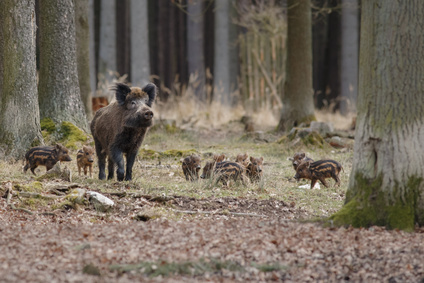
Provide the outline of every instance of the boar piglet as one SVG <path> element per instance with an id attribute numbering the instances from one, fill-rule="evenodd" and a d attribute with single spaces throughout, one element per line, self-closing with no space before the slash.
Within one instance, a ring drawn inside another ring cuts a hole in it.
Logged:
<path id="1" fill-rule="evenodd" d="M 332 160 L 320 160 L 315 162 L 307 161 L 302 161 L 297 168 L 295 178 L 297 180 L 303 178 L 311 180 L 311 190 L 319 179 L 325 187 L 329 187 L 325 179 L 328 178 L 332 178 L 336 181 L 335 185 L 340 186 L 340 182 L 339 173 L 343 169 L 340 163 L 336 161 Z"/>
<path id="2" fill-rule="evenodd" d="M 246 153 L 244 154 L 238 154 L 236 158 L 235 162 L 240 164 L 246 168 L 248 166 L 249 162 L 248 154 Z"/>
<path id="3" fill-rule="evenodd" d="M 90 146 L 83 146 L 83 148 L 78 151 L 77 154 L 77 162 L 78 172 L 80 176 L 81 174 L 81 169 L 83 169 L 84 173 L 84 175 L 87 175 L 87 169 L 89 169 L 90 177 L 92 177 L 92 167 L 94 160 L 94 149 Z"/>
<path id="4" fill-rule="evenodd" d="M 115 163 L 117 166 L 117 177 L 118 181 L 127 180 L 132 180 L 132 169 L 140 146 L 150 126 L 152 126 L 154 113 L 151 108 L 153 102 L 156 96 L 156 86 L 150 82 L 142 89 L 138 87 L 130 87 L 122 83 L 117 83 L 113 89 L 115 91 L 116 101 L 98 110 L 95 114 L 91 124 L 91 129 L 95 144 L 96 153 L 98 158 L 99 174 L 99 179 L 106 179 L 105 171 L 106 157 L 108 157 L 108 179 L 114 179 L 114 171 Z M 124 154 L 126 157 L 126 169 L 124 162 Z"/>
<path id="5" fill-rule="evenodd" d="M 201 160 L 199 156 L 193 154 L 183 159 L 182 168 L 184 174 L 187 181 L 193 181 L 198 179 L 199 177 L 199 172 L 201 168 Z"/>
<path id="6" fill-rule="evenodd" d="M 232 180 L 236 181 L 240 179 L 244 185 L 245 184 L 246 184 L 245 168 L 241 165 L 239 163 L 227 161 L 222 161 L 224 162 L 217 162 L 213 172 L 215 176 L 217 181 L 221 181 L 224 184 L 228 186 L 230 180 Z"/>
<path id="7" fill-rule="evenodd" d="M 31 148 L 25 155 L 26 163 L 24 170 L 25 174 L 30 167 L 32 174 L 36 175 L 34 171 L 38 166 L 45 166 L 47 171 L 51 169 L 59 161 L 70 161 L 72 160 L 69 154 L 69 150 L 61 144 L 57 144 L 54 146 L 40 146 Z"/>
<path id="8" fill-rule="evenodd" d="M 258 181 L 262 178 L 263 174 L 262 168 L 263 164 L 263 157 L 258 158 L 250 157 L 250 162 L 246 169 L 246 173 L 252 182 L 257 181 Z"/>
<path id="9" fill-rule="evenodd" d="M 224 161 L 225 157 L 226 157 L 225 154 L 223 154 L 219 155 L 215 154 L 212 161 L 207 161 L 202 171 L 202 175 L 199 177 L 203 179 L 210 178 L 215 167 L 216 163 Z"/>
<path id="10" fill-rule="evenodd" d="M 314 160 L 306 156 L 306 154 L 302 152 L 297 152 L 299 153 L 295 153 L 293 157 L 288 159 L 292 161 L 292 164 L 295 171 L 299 165 L 302 161 L 309 161 L 314 162 Z"/>

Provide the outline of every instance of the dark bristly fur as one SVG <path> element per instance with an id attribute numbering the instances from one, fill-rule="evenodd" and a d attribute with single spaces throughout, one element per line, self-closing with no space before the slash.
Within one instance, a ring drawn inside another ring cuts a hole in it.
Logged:
<path id="1" fill-rule="evenodd" d="M 216 163 L 224 161 L 225 157 L 226 157 L 225 154 L 220 154 L 222 155 L 214 155 L 212 161 L 207 161 L 202 171 L 202 175 L 199 177 L 203 179 L 210 178 L 212 174 L 214 168 L 216 164 Z"/>
<path id="2" fill-rule="evenodd" d="M 217 181 L 221 181 L 224 184 L 228 185 L 228 181 L 232 180 L 236 181 L 240 179 L 245 185 L 245 175 L 244 177 L 245 168 L 238 163 L 229 161 L 217 162 L 216 165 L 209 161 L 203 169 L 203 173 L 201 178 L 208 178 L 212 176 L 212 171 L 215 178 L 216 176 Z"/>
<path id="3" fill-rule="evenodd" d="M 80 149 L 77 154 L 77 162 L 78 172 L 80 176 L 81 174 L 81 169 L 83 169 L 84 173 L 84 175 L 87 175 L 87 169 L 89 169 L 90 177 L 92 177 L 92 167 L 94 160 L 94 149 L 90 146 L 83 146 L 83 149 Z"/>
<path id="4" fill-rule="evenodd" d="M 184 174 L 187 181 L 193 181 L 198 179 L 199 177 L 199 172 L 201 168 L 201 160 L 199 156 L 194 154 L 184 158 L 184 159 L 182 163 L 182 169 Z"/>
<path id="5" fill-rule="evenodd" d="M 136 156 L 147 131 L 152 124 L 154 114 L 151 108 L 153 102 L 156 96 L 156 85 L 149 83 L 142 89 L 135 87 L 130 87 L 122 83 L 117 83 L 113 89 L 116 96 L 116 102 L 98 110 L 95 115 L 91 123 L 91 130 L 94 138 L 96 153 L 98 158 L 99 174 L 99 179 L 105 179 L 106 175 L 105 173 L 106 157 L 108 157 L 108 179 L 113 179 L 114 175 L 114 168 L 117 164 L 117 177 L 118 181 L 127 180 L 132 180 L 132 169 Z M 124 162 L 123 155 L 126 155 L 126 169 Z"/>
<path id="6" fill-rule="evenodd" d="M 59 161 L 72 161 L 71 157 L 69 156 L 69 152 L 67 148 L 60 144 L 56 144 L 55 146 L 40 146 L 31 148 L 25 155 L 26 163 L 24 170 L 25 174 L 30 167 L 32 174 L 36 175 L 34 171 L 38 166 L 45 166 L 47 171 L 51 169 Z"/>
<path id="7" fill-rule="evenodd" d="M 320 160 L 315 162 L 307 161 L 302 161 L 297 168 L 295 177 L 293 178 L 297 179 L 303 178 L 311 180 L 311 189 L 313 188 L 317 180 L 320 180 L 325 187 L 329 187 L 325 179 L 328 178 L 334 178 L 336 186 L 340 186 L 340 182 L 339 173 L 343 169 L 340 163 L 336 161 L 332 160 Z"/>

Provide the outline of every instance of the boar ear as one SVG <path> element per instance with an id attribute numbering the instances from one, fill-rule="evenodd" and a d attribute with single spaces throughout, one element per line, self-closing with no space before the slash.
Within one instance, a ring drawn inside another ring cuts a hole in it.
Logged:
<path id="1" fill-rule="evenodd" d="M 156 85 L 152 84 L 154 83 L 150 83 L 148 84 L 141 90 L 148 94 L 149 98 L 149 100 L 146 104 L 150 107 L 151 107 L 155 99 L 157 90 Z"/>
<path id="2" fill-rule="evenodd" d="M 123 83 L 116 83 L 116 85 L 110 89 L 115 91 L 115 93 L 116 99 L 119 105 L 124 105 L 126 97 L 131 91 L 130 87 L 127 85 Z"/>
<path id="3" fill-rule="evenodd" d="M 306 157 L 305 156 L 305 153 L 301 153 L 300 156 L 302 158 Z"/>

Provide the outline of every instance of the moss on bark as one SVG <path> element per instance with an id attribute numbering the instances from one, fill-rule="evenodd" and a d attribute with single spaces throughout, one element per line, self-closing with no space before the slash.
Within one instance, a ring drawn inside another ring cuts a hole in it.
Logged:
<path id="1" fill-rule="evenodd" d="M 393 195 L 398 197 L 395 199 L 390 199 L 386 192 L 382 191 L 383 179 L 382 174 L 373 180 L 365 179 L 362 174 L 358 173 L 355 176 L 356 185 L 359 189 L 356 195 L 348 197 L 349 201 L 343 206 L 341 210 L 330 217 L 335 226 L 351 225 L 354 227 L 368 227 L 373 225 L 384 226 L 390 229 L 399 229 L 407 231 L 413 231 L 416 220 L 415 208 L 418 196 L 417 192 L 422 179 L 414 176 L 410 177 L 405 187 L 401 190 L 398 184 L 394 189 Z M 402 196 L 401 191 L 405 192 Z"/>

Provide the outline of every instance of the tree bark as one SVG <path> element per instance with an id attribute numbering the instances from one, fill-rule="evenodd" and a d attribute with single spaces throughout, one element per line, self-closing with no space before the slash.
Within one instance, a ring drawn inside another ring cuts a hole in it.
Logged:
<path id="1" fill-rule="evenodd" d="M 113 82 L 114 79 L 116 79 L 117 65 L 116 26 L 116 0 L 102 0 L 100 4 L 100 16 L 99 39 L 99 55 L 98 66 L 99 86 L 105 94 L 109 92 L 109 87 Z"/>
<path id="2" fill-rule="evenodd" d="M 93 116 L 92 109 L 92 92 L 90 84 L 90 51 L 89 16 L 89 0 L 79 0 L 75 2 L 75 14 L 76 36 L 77 63 L 79 86 L 80 88 L 81 98 L 85 108 L 85 112 L 88 120 L 91 120 Z"/>
<path id="3" fill-rule="evenodd" d="M 347 115 L 350 112 L 356 112 L 356 103 L 358 88 L 358 75 L 359 53 L 359 5 L 358 0 L 342 0 L 341 29 L 341 69 L 340 67 L 341 75 L 341 92 L 340 111 L 343 115 Z"/>
<path id="4" fill-rule="evenodd" d="M 286 131 L 304 122 L 308 122 L 315 120 L 313 99 L 312 78 L 312 45 L 311 22 L 311 9 L 310 0 L 288 0 L 288 24 L 287 47 L 287 65 L 286 80 L 284 89 L 283 104 L 281 115 L 278 127 L 278 131 Z"/>
<path id="5" fill-rule="evenodd" d="M 408 1 L 395 1 L 371 0 L 362 2 L 362 14 L 360 47 L 358 112 L 353 165 L 344 207 L 332 217 L 336 224 L 351 224 L 356 227 L 366 227 L 372 225 L 379 225 L 394 229 L 413 230 L 416 223 L 420 225 L 424 225 L 424 156 L 421 152 L 424 141 L 424 103 L 422 103 L 424 90 L 424 36 L 422 32 L 424 28 L 424 7 L 420 0 Z"/>
<path id="6" fill-rule="evenodd" d="M 40 62 L 39 85 L 38 87 L 40 115 L 41 119 L 48 118 L 52 119 L 57 125 L 64 121 L 68 121 L 82 129 L 87 130 L 87 122 L 84 108 L 81 98 L 78 80 L 77 62 L 75 32 L 75 21 L 73 0 L 63 0 L 59 6 L 55 0 L 40 0 Z"/>
<path id="7" fill-rule="evenodd" d="M 42 143 L 43 139 L 41 134 L 37 95 L 35 39 L 36 26 L 35 19 L 35 4 L 34 0 L 1 0 L 0 5 L 0 124 L 0 156 L 4 157 L 21 158 L 29 147 Z"/>
<path id="8" fill-rule="evenodd" d="M 214 92 L 213 96 L 215 101 L 227 106 L 232 106 L 233 103 L 231 93 L 236 89 L 237 79 L 237 70 L 234 68 L 237 62 L 236 45 L 236 27 L 232 22 L 232 18 L 234 15 L 234 1 L 224 0 L 215 0 L 215 45 L 213 57 L 214 59 Z"/>
<path id="9" fill-rule="evenodd" d="M 187 54 L 188 62 L 189 84 L 192 88 L 195 96 L 202 102 L 206 102 L 205 83 L 205 68 L 203 50 L 204 39 L 203 30 L 203 0 L 189 1 L 187 8 L 188 17 L 187 22 L 187 46 L 188 56 Z"/>
<path id="10" fill-rule="evenodd" d="M 148 19 L 148 5 L 147 0 L 131 0 L 130 4 L 131 30 L 131 80 L 133 85 L 142 87 L 150 81 L 150 71 L 149 48 Z"/>

